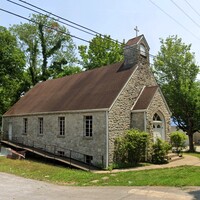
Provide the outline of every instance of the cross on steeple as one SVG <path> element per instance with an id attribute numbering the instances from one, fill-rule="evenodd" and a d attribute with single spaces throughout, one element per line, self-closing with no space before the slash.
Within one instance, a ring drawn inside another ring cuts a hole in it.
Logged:
<path id="1" fill-rule="evenodd" d="M 139 30 L 137 26 L 133 29 L 136 31 L 136 38 L 138 35 Z"/>

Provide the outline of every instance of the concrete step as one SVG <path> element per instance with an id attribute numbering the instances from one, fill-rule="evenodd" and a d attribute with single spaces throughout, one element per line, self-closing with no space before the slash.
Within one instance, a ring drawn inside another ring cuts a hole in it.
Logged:
<path id="1" fill-rule="evenodd" d="M 167 158 L 168 162 L 172 162 L 178 160 L 183 159 L 183 156 L 179 154 L 175 153 L 169 153 L 167 156 Z"/>

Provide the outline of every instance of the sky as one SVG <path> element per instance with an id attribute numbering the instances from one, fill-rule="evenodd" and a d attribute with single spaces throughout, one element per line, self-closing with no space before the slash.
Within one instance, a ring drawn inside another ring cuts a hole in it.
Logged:
<path id="1" fill-rule="evenodd" d="M 166 39 L 168 36 L 177 35 L 186 44 L 192 44 L 191 51 L 195 53 L 196 62 L 200 65 L 200 16 L 200 0 L 118 0 L 43 0 L 23 0 L 26 2 L 43 9 L 68 20 L 86 27 L 104 35 L 104 34 L 109 35 L 114 39 L 122 42 L 123 40 L 127 41 L 137 35 L 134 29 L 137 26 L 139 30 L 139 35 L 143 33 L 150 47 L 150 54 L 156 55 L 160 49 L 160 38 Z M 27 18 L 32 12 L 24 8 L 18 6 L 6 0 L 0 0 L 0 8 L 17 14 Z M 0 10 L 0 25 L 8 28 L 10 25 L 28 22 L 20 18 L 4 12 Z M 71 34 L 86 40 L 91 40 L 93 36 L 82 32 L 67 26 L 68 29 Z M 87 43 L 77 39 L 72 39 L 76 45 L 87 45 Z M 18 0 L 11 0 L 18 3 L 28 7 L 29 6 Z"/>

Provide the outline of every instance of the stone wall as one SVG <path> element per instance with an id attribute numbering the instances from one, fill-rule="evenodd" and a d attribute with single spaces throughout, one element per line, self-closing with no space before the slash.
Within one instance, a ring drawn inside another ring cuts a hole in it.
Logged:
<path id="1" fill-rule="evenodd" d="M 157 85 L 157 84 L 149 68 L 148 64 L 144 65 L 140 64 L 135 72 L 130 79 L 128 83 L 115 102 L 112 108 L 110 109 L 109 114 L 109 163 L 113 163 L 114 146 L 114 142 L 116 138 L 116 137 L 121 136 L 124 132 L 126 130 L 130 129 L 131 121 L 131 109 L 139 94 L 143 87 L 144 86 L 153 86 Z"/>
<path id="2" fill-rule="evenodd" d="M 3 128 L 4 136 L 8 138 L 8 131 L 9 123 L 12 123 L 12 133 L 13 139 L 17 137 L 22 142 L 28 145 L 32 146 L 34 140 L 34 146 L 38 148 L 45 148 L 50 152 L 54 153 L 56 151 L 65 151 L 65 155 L 69 155 L 69 151 L 64 149 L 71 149 L 74 156 L 78 158 L 82 161 L 84 161 L 84 157 L 82 154 L 86 155 L 93 156 L 93 163 L 97 165 L 102 165 L 102 161 L 105 168 L 106 158 L 106 112 L 101 111 L 103 112 L 79 113 L 51 114 L 26 116 L 10 117 L 3 117 Z M 93 116 L 93 137 L 84 137 L 84 116 L 91 115 Z M 65 135 L 60 137 L 59 132 L 58 117 L 65 117 Z M 39 135 L 39 125 L 38 118 L 43 117 L 44 131 L 43 135 Z M 23 121 L 24 117 L 28 119 L 28 124 L 27 135 L 23 134 Z M 80 152 L 80 154 L 75 152 Z"/>
<path id="3" fill-rule="evenodd" d="M 132 112 L 131 115 L 131 128 L 133 127 L 140 130 L 141 131 L 145 131 L 145 127 L 144 116 L 144 112 Z"/>

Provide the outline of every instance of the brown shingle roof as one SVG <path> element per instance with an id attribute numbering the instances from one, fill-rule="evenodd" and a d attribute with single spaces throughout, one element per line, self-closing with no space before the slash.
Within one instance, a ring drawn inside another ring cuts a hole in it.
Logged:
<path id="1" fill-rule="evenodd" d="M 145 47 L 149 50 L 150 49 L 148 44 L 144 36 L 145 35 L 141 35 L 139 36 L 138 36 L 129 40 L 128 41 L 125 46 L 130 46 L 138 44 L 143 40 L 143 42 L 141 43 L 145 44 Z"/>
<path id="2" fill-rule="evenodd" d="M 145 87 L 137 101 L 133 109 L 134 110 L 142 110 L 147 109 L 150 103 L 158 88 L 158 86 L 153 86 L 149 87 Z"/>
<path id="3" fill-rule="evenodd" d="M 87 71 L 77 74 L 57 79 L 44 81 L 46 82 L 39 83 L 35 86 L 23 97 L 12 107 L 3 115 L 19 115 L 37 113 L 45 112 L 64 111 L 77 110 L 94 109 L 109 108 L 130 76 L 134 70 L 134 66 L 129 69 L 123 70 L 123 63 L 117 63 L 107 66 L 92 70 Z"/>
<path id="4" fill-rule="evenodd" d="M 136 44 L 140 41 L 143 36 L 144 35 L 139 35 L 141 36 L 138 36 L 129 40 L 128 41 L 126 44 L 126 46 L 130 46 Z"/>

